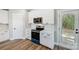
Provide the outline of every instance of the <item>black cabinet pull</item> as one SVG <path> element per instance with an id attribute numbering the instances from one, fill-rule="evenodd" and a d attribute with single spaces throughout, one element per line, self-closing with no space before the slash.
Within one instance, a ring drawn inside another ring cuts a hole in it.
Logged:
<path id="1" fill-rule="evenodd" d="M 75 30 L 78 31 L 78 29 Z"/>
<path id="2" fill-rule="evenodd" d="M 76 32 L 77 35 L 79 32 Z"/>

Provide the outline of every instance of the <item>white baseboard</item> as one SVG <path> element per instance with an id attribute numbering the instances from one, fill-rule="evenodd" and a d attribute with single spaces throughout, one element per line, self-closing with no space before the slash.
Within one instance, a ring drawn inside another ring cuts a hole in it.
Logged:
<path id="1" fill-rule="evenodd" d="M 13 40 L 18 39 L 16 40 L 21 39 L 27 39 L 25 38 L 12 38 L 9 40 Z"/>

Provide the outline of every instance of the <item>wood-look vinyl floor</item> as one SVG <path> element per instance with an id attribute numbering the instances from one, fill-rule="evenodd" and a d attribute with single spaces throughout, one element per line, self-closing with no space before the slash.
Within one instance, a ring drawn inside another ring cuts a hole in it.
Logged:
<path id="1" fill-rule="evenodd" d="M 30 40 L 26 40 L 20 39 L 18 40 L 11 40 L 1 43 L 0 44 L 0 50 L 50 50 L 50 49 L 44 46 L 32 43 Z"/>

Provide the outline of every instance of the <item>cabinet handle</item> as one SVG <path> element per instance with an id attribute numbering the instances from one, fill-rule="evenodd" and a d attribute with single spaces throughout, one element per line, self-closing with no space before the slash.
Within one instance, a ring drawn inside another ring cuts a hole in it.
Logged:
<path id="1" fill-rule="evenodd" d="M 76 32 L 77 35 L 79 32 Z"/>
<path id="2" fill-rule="evenodd" d="M 78 34 L 79 32 L 77 28 L 75 33 Z"/>

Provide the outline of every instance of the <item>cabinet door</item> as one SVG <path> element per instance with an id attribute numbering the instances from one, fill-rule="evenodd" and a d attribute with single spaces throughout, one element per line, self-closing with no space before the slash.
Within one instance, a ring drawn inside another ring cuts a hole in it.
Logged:
<path id="1" fill-rule="evenodd" d="M 40 35 L 40 42 L 41 44 L 46 46 L 46 40 L 47 42 L 46 38 L 46 34 L 43 32 L 41 32 Z"/>
<path id="2" fill-rule="evenodd" d="M 26 38 L 31 40 L 31 29 L 27 29 L 26 34 Z"/>
<path id="3" fill-rule="evenodd" d="M 9 38 L 9 32 L 5 32 L 3 35 L 3 39 L 6 40 L 10 39 Z"/>
<path id="4" fill-rule="evenodd" d="M 54 10 L 45 10 L 47 11 L 43 11 L 43 16 L 42 14 L 43 20 L 43 24 L 54 24 Z"/>
<path id="5" fill-rule="evenodd" d="M 29 33 L 27 33 L 27 39 L 31 40 L 31 34 Z"/>
<path id="6" fill-rule="evenodd" d="M 4 34 L 0 33 L 0 42 L 4 41 L 3 40 L 3 35 Z"/>
<path id="7" fill-rule="evenodd" d="M 8 24 L 8 11 L 0 10 L 0 23 L 7 24 Z"/>
<path id="8" fill-rule="evenodd" d="M 33 23 L 33 18 L 29 18 L 28 23 L 31 24 Z"/>
<path id="9" fill-rule="evenodd" d="M 28 17 L 28 23 L 31 24 L 33 23 L 33 17 L 34 19 L 33 15 L 34 16 L 31 12 L 27 13 L 29 14 Z"/>
<path id="10" fill-rule="evenodd" d="M 52 49 L 53 49 L 54 45 L 54 42 L 53 44 L 54 40 L 52 38 L 52 37 L 51 33 L 42 32 L 40 36 L 41 36 L 40 41 L 41 44 L 46 46 Z"/>
<path id="11" fill-rule="evenodd" d="M 7 32 L 2 32 L 4 33 L 0 33 L 0 42 L 5 41 L 9 39 L 9 33 Z"/>

